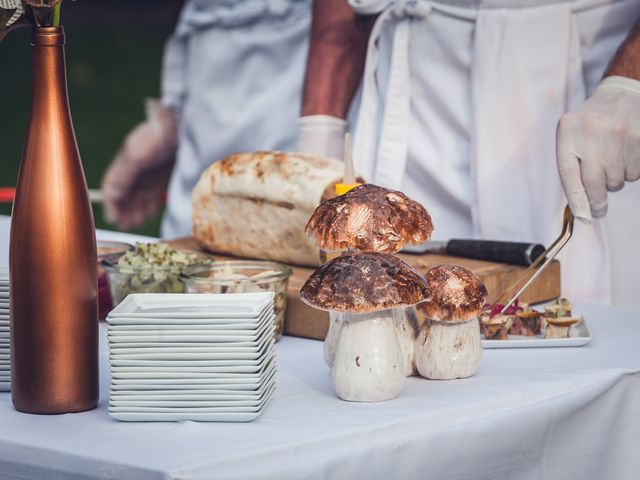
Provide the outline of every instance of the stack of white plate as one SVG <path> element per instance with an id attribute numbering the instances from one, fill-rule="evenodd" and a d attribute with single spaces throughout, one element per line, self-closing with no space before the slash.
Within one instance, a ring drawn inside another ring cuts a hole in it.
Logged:
<path id="1" fill-rule="evenodd" d="M 10 391 L 10 337 L 9 326 L 10 322 L 9 309 L 9 277 L 8 270 L 4 269 L 0 269 L 0 391 Z"/>
<path id="2" fill-rule="evenodd" d="M 123 421 L 179 421 L 183 420 L 241 422 L 253 420 L 260 414 L 274 392 L 276 371 L 274 335 L 273 292 L 242 294 L 131 294 L 112 311 L 107 318 L 110 355 L 111 383 L 109 410 L 110 416 Z"/>

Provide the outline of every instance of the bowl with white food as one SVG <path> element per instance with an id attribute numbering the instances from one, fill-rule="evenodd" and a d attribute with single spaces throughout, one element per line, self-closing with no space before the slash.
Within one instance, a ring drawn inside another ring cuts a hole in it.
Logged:
<path id="1" fill-rule="evenodd" d="M 229 261 L 215 261 L 209 264 L 192 265 L 184 268 L 181 277 L 187 293 L 213 293 L 222 294 L 237 293 L 274 292 L 275 333 L 276 339 L 280 338 L 283 332 L 287 302 L 287 295 L 288 281 L 292 271 L 289 266 L 276 262 L 252 260 L 231 260 Z"/>

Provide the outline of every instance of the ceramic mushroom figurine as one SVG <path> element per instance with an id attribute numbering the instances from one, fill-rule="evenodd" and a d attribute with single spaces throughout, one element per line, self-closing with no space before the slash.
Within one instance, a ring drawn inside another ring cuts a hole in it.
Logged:
<path id="1" fill-rule="evenodd" d="M 388 400 L 397 396 L 405 384 L 405 370 L 403 357 L 395 327 L 399 316 L 404 316 L 404 308 L 421 302 L 428 298 L 429 290 L 426 280 L 409 265 L 393 255 L 375 253 L 346 254 L 329 261 L 312 274 L 301 290 L 301 299 L 308 305 L 341 315 L 342 321 L 337 338 L 332 374 L 333 385 L 339 397 L 347 401 L 370 402 Z"/>
<path id="2" fill-rule="evenodd" d="M 417 306 L 418 310 L 425 316 L 425 321 L 418 336 L 415 347 L 416 366 L 421 376 L 431 379 L 452 379 L 472 376 L 478 368 L 482 354 L 482 348 L 478 318 L 484 304 L 487 293 L 485 286 L 477 276 L 463 267 L 445 264 L 432 267 L 425 275 L 432 295 L 429 300 Z"/>
<path id="3" fill-rule="evenodd" d="M 399 192 L 371 184 L 364 184 L 353 189 L 343 195 L 327 200 L 318 206 L 308 222 L 305 231 L 309 238 L 315 242 L 325 252 L 349 251 L 390 253 L 396 253 L 408 244 L 420 244 L 425 242 L 431 237 L 433 225 L 430 215 L 422 205 Z M 326 363 L 332 368 L 339 330 L 342 323 L 342 314 L 333 311 L 330 315 L 329 329 L 324 343 L 324 354 Z M 417 334 L 416 323 L 403 316 L 398 316 L 397 328 L 404 354 L 408 358 L 413 358 L 413 342 Z M 408 365 L 407 375 L 413 374 L 415 370 Z"/>

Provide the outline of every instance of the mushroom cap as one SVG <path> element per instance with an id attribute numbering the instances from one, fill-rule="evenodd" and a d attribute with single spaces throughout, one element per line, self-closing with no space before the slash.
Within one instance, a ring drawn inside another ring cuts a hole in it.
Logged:
<path id="1" fill-rule="evenodd" d="M 430 215 L 422 205 L 399 192 L 371 184 L 363 184 L 340 196 L 325 201 L 318 206 L 307 223 L 305 230 L 306 235 L 321 248 L 328 251 L 347 250 L 357 250 L 365 252 L 395 253 L 402 249 L 405 244 L 420 244 L 425 242 L 431 237 L 433 225 Z"/>
<path id="2" fill-rule="evenodd" d="M 393 308 L 414 305 L 428 298 L 430 290 L 426 280 L 411 266 L 393 255 L 378 253 L 353 253 L 340 256 L 327 262 L 312 274 L 301 289 L 300 295 L 303 302 L 318 309 L 353 313 L 368 313 Z"/>
<path id="3" fill-rule="evenodd" d="M 430 287 L 431 297 L 427 302 L 421 303 L 418 307 L 427 318 L 440 321 L 459 322 L 468 320 L 478 316 L 485 302 L 487 291 L 485 286 L 477 275 L 463 267 L 457 265 L 443 264 L 432 267 L 426 272 L 425 277 Z"/>
<path id="4" fill-rule="evenodd" d="M 579 318 L 571 317 L 558 317 L 556 318 L 548 318 L 546 319 L 547 323 L 548 323 L 555 326 L 571 326 L 580 323 L 580 319 Z"/>

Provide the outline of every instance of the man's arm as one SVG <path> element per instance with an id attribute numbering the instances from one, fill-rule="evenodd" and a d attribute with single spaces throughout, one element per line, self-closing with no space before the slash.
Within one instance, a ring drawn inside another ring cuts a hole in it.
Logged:
<path id="1" fill-rule="evenodd" d="M 621 76 L 640 80 L 640 20 L 635 26 L 623 44 L 619 47 L 604 76 Z"/>
<path id="2" fill-rule="evenodd" d="M 636 120 L 640 115 L 640 20 L 616 53 L 605 73 L 603 81 L 580 109 L 563 115 L 558 123 L 556 154 L 560 178 L 571 209 L 576 217 L 588 222 L 594 217 L 601 217 L 606 214 L 608 206 L 608 193 L 620 190 L 625 183 L 640 180 L 640 152 L 637 147 L 640 142 L 640 126 Z"/>
<path id="3" fill-rule="evenodd" d="M 303 91 L 302 116 L 317 115 L 327 115 L 344 119 L 347 115 L 350 104 L 361 80 L 365 62 L 368 39 L 375 17 L 371 16 L 365 17 L 356 15 L 345 0 L 314 0 L 309 50 Z"/>

